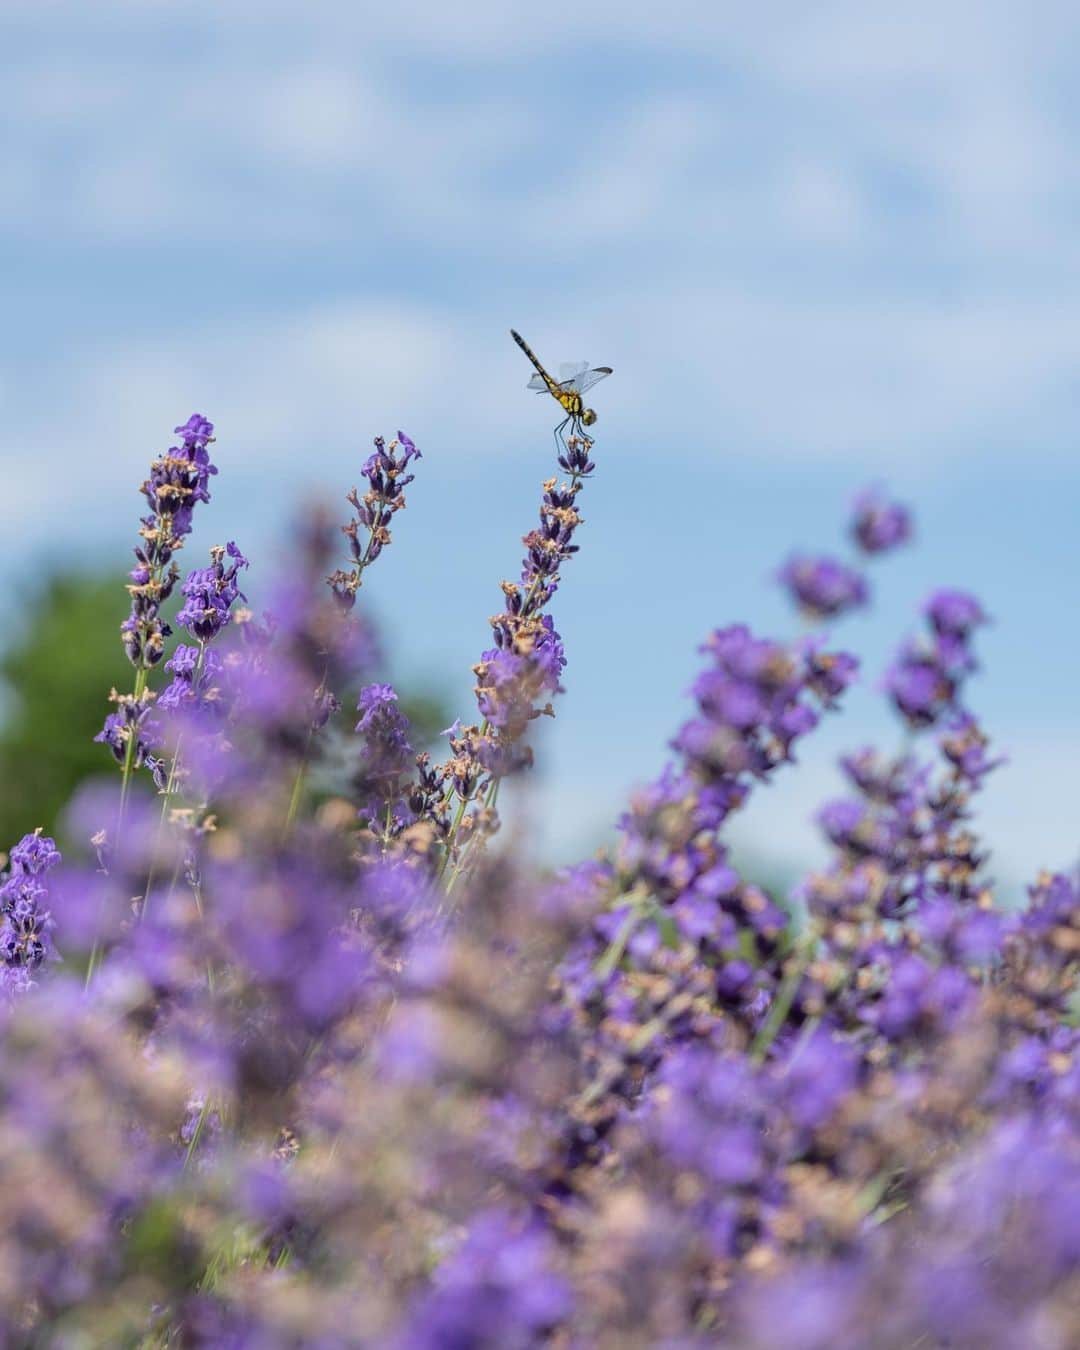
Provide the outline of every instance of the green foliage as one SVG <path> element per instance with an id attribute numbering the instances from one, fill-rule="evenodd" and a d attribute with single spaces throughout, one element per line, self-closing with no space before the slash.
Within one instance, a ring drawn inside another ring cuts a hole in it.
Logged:
<path id="1" fill-rule="evenodd" d="M 129 607 L 122 577 L 72 574 L 56 575 L 45 582 L 25 611 L 32 619 L 12 637 L 0 657 L 3 704 L 0 725 L 0 847 L 6 847 L 39 825 L 59 836 L 58 815 L 75 787 L 89 776 L 111 774 L 114 766 L 106 749 L 92 740 L 109 710 L 109 688 L 129 689 L 132 675 L 120 642 L 119 627 Z"/>

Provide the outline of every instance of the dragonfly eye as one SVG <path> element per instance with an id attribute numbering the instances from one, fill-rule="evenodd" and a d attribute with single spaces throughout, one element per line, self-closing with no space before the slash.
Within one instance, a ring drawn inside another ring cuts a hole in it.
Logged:
<path id="1" fill-rule="evenodd" d="M 594 424 L 597 419 L 597 415 L 595 411 L 591 409 L 585 409 L 581 416 L 582 423 L 586 426 L 590 426 Z"/>

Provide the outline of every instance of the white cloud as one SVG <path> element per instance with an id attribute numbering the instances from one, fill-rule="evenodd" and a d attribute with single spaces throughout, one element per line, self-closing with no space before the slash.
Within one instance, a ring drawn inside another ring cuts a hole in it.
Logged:
<path id="1" fill-rule="evenodd" d="M 800 249 L 812 267 L 816 248 L 843 246 L 861 256 L 904 239 L 910 227 L 898 191 L 922 198 L 933 225 L 917 242 L 925 263 L 964 243 L 969 262 L 991 248 L 1022 256 L 1039 239 L 1076 258 L 1067 212 L 1078 176 L 1060 99 L 1052 98 L 1057 45 L 1071 26 L 1067 7 L 1048 5 L 1037 25 L 1004 6 L 914 4 L 894 13 L 845 4 L 726 14 L 704 3 L 654 7 L 604 3 L 552 10 L 538 23 L 535 8 L 496 2 L 451 8 L 424 0 L 384 7 L 313 6 L 298 23 L 295 5 L 126 4 L 95 5 L 92 25 L 80 5 L 34 5 L 28 52 L 5 79 L 9 149 L 22 189 L 10 193 L 9 228 L 77 238 L 342 241 L 377 220 L 440 251 L 452 245 L 555 264 L 577 249 L 637 246 L 639 268 L 660 275 L 688 254 L 701 271 L 723 266 L 715 247 L 739 248 L 728 269 Z M 536 86 L 532 63 L 558 59 L 581 66 L 582 101 Z M 85 28 L 99 49 L 32 41 L 60 19 Z M 604 93 L 590 103 L 586 93 L 595 70 Z M 610 74 L 628 56 L 626 77 L 611 84 Z M 521 182 L 517 166 L 530 155 L 530 175 Z"/>
<path id="2" fill-rule="evenodd" d="M 702 455 L 733 447 L 750 456 L 938 469 L 946 461 L 1009 450 L 1050 456 L 1066 446 L 1080 343 L 1061 294 L 1080 257 L 1070 205 L 1080 186 L 1061 98 L 1053 98 L 1057 40 L 1075 24 L 1067 7 L 1050 4 L 1037 25 L 1006 5 L 909 5 L 893 14 L 846 3 L 731 13 L 703 3 L 663 7 L 598 3 L 545 13 L 492 0 L 460 10 L 420 0 L 388 7 L 296 6 L 108 1 L 96 6 L 8 2 L 28 45 L 7 76 L 3 222 L 27 246 L 93 245 L 114 261 L 133 245 L 169 272 L 176 249 L 195 245 L 226 311 L 231 264 L 267 245 L 267 291 L 229 324 L 199 320 L 199 297 L 166 335 L 157 316 L 110 327 L 90 344 L 7 350 L 9 435 L 67 462 L 84 426 L 120 414 L 132 439 L 178 402 L 200 401 L 243 430 L 253 455 L 272 456 L 297 433 L 332 438 L 359 413 L 402 404 L 453 439 L 469 429 L 461 391 L 476 389 L 494 426 L 522 411 L 505 325 L 519 323 L 554 361 L 582 353 L 617 365 L 617 379 L 598 396 L 605 432 L 638 449 L 676 430 Z M 383 301 L 349 283 L 340 297 L 279 297 L 279 270 L 314 257 L 363 266 Z M 535 63 L 562 49 L 604 93 L 568 107 L 529 78 Z M 42 42 L 54 21 L 71 28 L 72 42 Z M 425 276 L 457 298 L 427 304 Z"/>
<path id="3" fill-rule="evenodd" d="M 0 498 L 0 525 L 18 526 L 26 542 L 55 525 L 36 508 L 47 501 L 54 513 L 91 501 L 102 517 L 114 502 L 129 503 L 133 478 L 167 442 L 173 423 L 195 409 L 212 414 L 219 428 L 221 461 L 246 468 L 253 487 L 265 476 L 276 483 L 290 474 L 313 484 L 328 472 L 333 454 L 354 453 L 379 427 L 392 436 L 402 419 L 434 420 L 429 400 L 442 381 L 460 380 L 459 356 L 444 320 L 402 307 L 342 306 L 312 311 L 263 325 L 190 328 L 183 335 L 67 352 L 56 363 L 15 371 L 0 386 L 6 438 L 17 466 Z"/>
<path id="4" fill-rule="evenodd" d="M 595 296 L 580 340 L 583 355 L 615 364 L 616 376 L 596 392 L 604 440 L 635 460 L 676 435 L 689 462 L 727 452 L 760 459 L 847 462 L 865 473 L 937 474 L 959 459 L 1009 453 L 1052 454 L 1070 449 L 1065 405 L 1080 358 L 1080 335 L 1065 315 L 1048 305 L 953 306 L 907 303 L 885 317 L 854 302 L 825 306 L 720 288 Z M 431 441 L 490 454 L 540 431 L 555 412 L 523 394 L 527 368 L 505 334 L 502 316 L 353 298 L 229 323 L 200 321 L 196 307 L 168 333 L 133 333 L 130 338 L 68 343 L 46 358 L 38 350 L 10 355 L 0 368 L 5 437 L 22 461 L 17 480 L 0 499 L 0 520 L 22 520 L 35 497 L 76 502 L 123 487 L 167 419 L 185 416 L 192 407 L 210 413 L 224 430 L 230 459 L 282 474 L 298 452 L 328 466 L 380 428 L 391 434 L 400 423 Z M 566 325 L 556 303 L 527 333 L 553 364 L 580 353 L 564 350 Z M 107 428 L 113 451 L 105 464 L 85 450 L 88 428 Z"/>

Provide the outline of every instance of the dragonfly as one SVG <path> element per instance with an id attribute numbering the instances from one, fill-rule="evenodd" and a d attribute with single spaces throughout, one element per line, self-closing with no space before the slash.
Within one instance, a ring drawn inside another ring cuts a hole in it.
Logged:
<path id="1" fill-rule="evenodd" d="M 556 440 L 566 446 L 566 428 L 570 426 L 570 434 L 586 441 L 590 439 L 583 431 L 582 427 L 590 427 L 598 420 L 595 411 L 584 406 L 583 395 L 599 381 L 613 373 L 610 367 L 590 368 L 588 362 L 564 363 L 560 368 L 560 378 L 557 382 L 548 373 L 528 344 L 516 331 L 510 329 L 512 337 L 538 372 L 528 382 L 527 387 L 540 393 L 549 392 L 561 406 L 566 415 L 555 431 Z"/>

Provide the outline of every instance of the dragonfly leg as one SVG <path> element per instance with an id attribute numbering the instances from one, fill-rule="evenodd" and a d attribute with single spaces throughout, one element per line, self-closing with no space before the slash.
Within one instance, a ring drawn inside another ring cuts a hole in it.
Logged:
<path id="1" fill-rule="evenodd" d="M 568 448 L 564 431 L 568 423 L 572 422 L 572 417 L 568 415 L 557 427 L 554 432 L 557 454 L 565 454 Z"/>
<path id="2" fill-rule="evenodd" d="M 570 420 L 572 422 L 570 435 L 572 439 L 576 440 L 579 444 L 586 447 L 591 446 L 593 442 L 584 430 L 579 416 L 572 416 Z"/>

